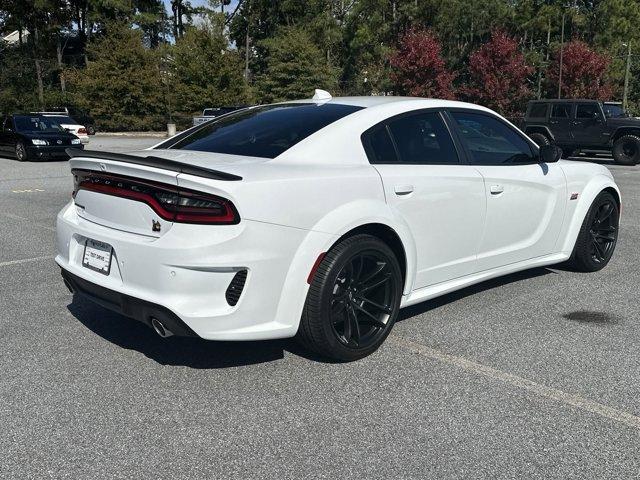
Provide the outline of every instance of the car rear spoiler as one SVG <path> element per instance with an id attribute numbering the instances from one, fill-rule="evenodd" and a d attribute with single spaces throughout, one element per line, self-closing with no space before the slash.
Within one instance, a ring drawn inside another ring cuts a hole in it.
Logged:
<path id="1" fill-rule="evenodd" d="M 65 151 L 71 158 L 80 157 L 116 161 L 159 168 L 180 173 L 188 174 L 205 178 L 228 181 L 236 181 L 243 180 L 241 176 L 203 167 L 196 166 L 172 160 L 154 156 L 149 156 L 143 157 L 125 154 L 88 150 L 83 150 L 71 148 L 67 148 Z"/>

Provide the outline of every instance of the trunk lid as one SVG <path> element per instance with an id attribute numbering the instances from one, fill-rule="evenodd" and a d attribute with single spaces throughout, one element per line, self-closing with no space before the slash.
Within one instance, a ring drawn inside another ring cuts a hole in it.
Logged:
<path id="1" fill-rule="evenodd" d="M 88 190 L 81 189 L 76 192 L 75 201 L 78 215 L 82 218 L 103 226 L 127 232 L 158 238 L 167 233 L 173 227 L 173 222 L 162 218 L 150 206 L 143 202 Z M 92 157 L 83 157 L 83 153 L 75 152 L 70 162 L 71 170 L 95 172 L 96 176 L 109 175 L 119 176 L 171 186 L 185 188 L 185 184 L 179 185 L 180 171 L 174 171 L 175 164 L 163 169 L 160 162 L 155 166 L 136 164 L 117 160 L 117 155 L 106 152 L 85 152 Z M 177 150 L 144 150 L 133 152 L 127 152 L 126 156 L 145 157 L 153 157 L 183 164 L 187 170 L 190 167 L 207 169 L 214 173 L 218 168 L 221 175 L 243 175 L 252 164 L 264 162 L 269 159 Z M 242 177 L 225 179 L 221 184 L 233 184 Z M 193 190 L 199 190 L 198 183 L 189 185 Z M 226 198 L 225 192 L 215 192 Z M 207 175 L 206 169 L 203 174 Z"/>
<path id="2" fill-rule="evenodd" d="M 139 201 L 81 189 L 76 193 L 75 200 L 77 212 L 80 217 L 97 224 L 119 230 L 158 238 L 165 234 L 171 229 L 173 222 L 162 219 L 151 207 Z M 70 165 L 72 170 L 95 172 L 99 174 L 109 174 L 147 180 L 176 187 L 178 173 L 157 168 L 140 165 L 135 165 L 104 159 L 84 158 L 80 157 L 70 159 Z M 159 222 L 159 227 L 153 222 Z"/>

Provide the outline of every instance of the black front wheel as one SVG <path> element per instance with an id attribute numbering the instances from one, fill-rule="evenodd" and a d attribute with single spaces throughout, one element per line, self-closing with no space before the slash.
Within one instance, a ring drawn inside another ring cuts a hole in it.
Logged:
<path id="1" fill-rule="evenodd" d="M 20 141 L 16 143 L 15 150 L 15 155 L 17 159 L 17 160 L 22 162 L 27 160 L 28 159 L 28 155 L 26 149 L 24 145 L 25 144 Z"/>
<path id="2" fill-rule="evenodd" d="M 397 317 L 402 293 L 402 276 L 398 261 L 392 250 L 381 239 L 368 235 L 356 235 L 340 242 L 327 253 L 314 275 L 307 297 L 297 337 L 305 345 L 323 356 L 340 361 L 350 361 L 362 358 L 374 352 L 388 336 Z"/>
<path id="3" fill-rule="evenodd" d="M 608 264 L 613 254 L 617 243 L 619 227 L 619 209 L 616 199 L 608 192 L 601 192 L 594 201 L 584 220 L 576 242 L 572 256 L 568 264 L 574 270 L 586 272 L 592 272 L 600 270 Z"/>

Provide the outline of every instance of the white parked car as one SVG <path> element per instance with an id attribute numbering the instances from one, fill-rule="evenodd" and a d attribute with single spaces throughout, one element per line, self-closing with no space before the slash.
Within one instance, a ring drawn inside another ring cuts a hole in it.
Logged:
<path id="1" fill-rule="evenodd" d="M 565 262 L 582 271 L 597 271 L 609 262 L 617 241 L 621 195 L 610 172 L 600 164 L 560 161 L 557 147 L 540 147 L 496 113 L 477 105 L 432 99 L 381 97 L 332 98 L 323 91 L 309 100 L 254 107 L 190 129 L 150 149 L 125 155 L 86 151 L 73 153 L 70 165 L 75 178 L 74 198 L 57 216 L 57 260 L 68 288 L 102 305 L 152 326 L 160 335 L 190 335 L 215 340 L 251 340 L 295 337 L 323 356 L 339 360 L 353 360 L 372 353 L 388 336 L 400 309 L 491 278 L 526 269 Z"/>
<path id="2" fill-rule="evenodd" d="M 85 126 L 79 124 L 73 119 L 67 115 L 55 114 L 50 114 L 45 112 L 40 114 L 43 116 L 49 118 L 53 120 L 65 129 L 79 138 L 82 144 L 89 144 L 89 137 L 88 132 Z"/>

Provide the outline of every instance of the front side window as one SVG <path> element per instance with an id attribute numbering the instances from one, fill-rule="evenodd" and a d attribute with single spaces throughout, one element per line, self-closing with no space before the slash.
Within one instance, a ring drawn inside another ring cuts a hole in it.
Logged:
<path id="1" fill-rule="evenodd" d="M 468 152 L 470 162 L 474 164 L 482 164 L 489 165 L 494 164 L 527 163 L 534 161 L 533 155 L 530 145 L 520 134 L 504 123 L 492 116 L 480 113 L 452 112 L 452 116 L 457 126 L 460 137 Z"/>
<path id="2" fill-rule="evenodd" d="M 598 117 L 599 113 L 599 109 L 597 104 L 578 104 L 576 112 L 576 119 L 592 119 Z"/>
<path id="3" fill-rule="evenodd" d="M 545 118 L 547 114 L 547 105 L 549 104 L 543 103 L 534 103 L 530 105 L 529 116 L 529 117 L 534 118 Z"/>
<path id="4" fill-rule="evenodd" d="M 567 103 L 560 103 L 553 105 L 551 117 L 554 118 L 561 118 L 566 119 L 570 118 L 571 110 L 571 104 Z"/>
<path id="5" fill-rule="evenodd" d="M 435 112 L 424 112 L 416 114 L 405 116 L 390 121 L 388 127 L 397 148 L 400 163 L 411 164 L 459 164 L 459 159 L 453 141 L 439 113 Z"/>
<path id="6" fill-rule="evenodd" d="M 203 127 L 186 136 L 168 148 L 268 158 L 274 158 L 315 132 L 336 121 L 363 108 L 361 107 L 331 103 L 319 104 L 296 103 L 264 106 L 242 110 L 209 122 Z"/>

